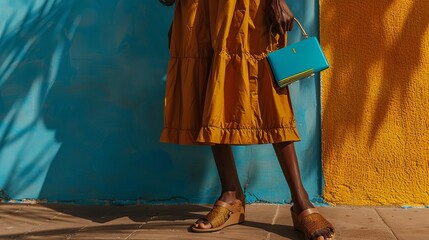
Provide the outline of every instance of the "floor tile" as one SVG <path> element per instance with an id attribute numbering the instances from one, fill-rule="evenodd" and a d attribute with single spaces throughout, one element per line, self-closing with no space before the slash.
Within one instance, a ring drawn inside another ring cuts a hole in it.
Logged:
<path id="1" fill-rule="evenodd" d="M 425 240 L 429 239 L 429 208 L 413 208 L 409 209 L 393 208 L 378 208 L 377 211 L 382 218 L 385 222 L 392 230 L 396 237 L 401 240 L 407 240 L 411 239 L 416 240 Z"/>

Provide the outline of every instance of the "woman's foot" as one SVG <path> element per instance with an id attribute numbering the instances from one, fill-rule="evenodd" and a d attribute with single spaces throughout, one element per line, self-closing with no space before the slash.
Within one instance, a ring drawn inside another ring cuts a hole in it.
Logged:
<path id="1" fill-rule="evenodd" d="M 221 222 L 223 222 L 222 223 L 228 220 L 231 211 L 226 211 L 225 209 L 213 208 L 208 214 L 206 218 L 201 218 L 196 221 L 194 225 L 195 228 L 202 229 L 209 229 L 213 228 L 213 227 L 208 218 L 213 218 L 215 217 L 221 220 L 216 220 Z M 238 193 L 234 191 L 227 191 L 222 193 L 218 200 L 219 200 L 237 208 L 238 209 L 243 208 L 244 211 L 245 205 L 245 198 L 243 194 Z M 218 216 L 213 216 L 216 215 Z"/>
<path id="2" fill-rule="evenodd" d="M 291 209 L 292 216 L 294 221 L 294 225 L 295 229 L 304 232 L 306 239 L 313 240 L 323 240 L 321 239 L 329 240 L 334 239 L 334 228 L 331 223 L 324 218 L 314 207 L 314 206 L 310 201 L 306 200 L 295 203 Z"/>

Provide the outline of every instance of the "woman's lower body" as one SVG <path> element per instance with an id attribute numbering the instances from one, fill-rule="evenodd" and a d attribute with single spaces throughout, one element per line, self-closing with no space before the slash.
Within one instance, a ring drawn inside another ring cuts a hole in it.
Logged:
<path id="1" fill-rule="evenodd" d="M 218 200 L 233 205 L 239 200 L 244 205 L 244 195 L 241 189 L 230 145 L 272 143 L 282 169 L 291 190 L 294 204 L 293 211 L 297 213 L 313 207 L 302 184 L 293 143 L 299 140 L 289 93 L 287 88 L 279 89 L 275 86 L 266 56 L 269 51 L 269 29 L 266 19 L 265 8 L 266 0 L 177 0 L 172 28 L 170 48 L 171 57 L 168 68 L 165 102 L 164 121 L 165 126 L 161 135 L 161 141 L 180 144 L 211 145 L 222 185 L 222 193 Z M 333 230 L 323 227 L 312 233 L 328 238 Z M 212 224 L 199 219 L 194 228 L 202 229 L 213 228 Z M 286 35 L 274 40 L 274 48 L 286 46 Z M 226 216 L 220 223 L 227 220 Z"/>

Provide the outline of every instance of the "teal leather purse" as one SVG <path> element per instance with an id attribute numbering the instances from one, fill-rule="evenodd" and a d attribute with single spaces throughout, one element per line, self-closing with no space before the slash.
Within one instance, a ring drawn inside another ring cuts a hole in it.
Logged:
<path id="1" fill-rule="evenodd" d="M 319 72 L 330 67 L 324 54 L 316 37 L 309 37 L 299 21 L 295 17 L 294 19 L 300 28 L 305 39 L 296 43 L 287 46 L 278 50 L 272 51 L 272 41 L 270 36 L 270 43 L 271 51 L 266 55 L 271 68 L 275 80 L 279 87 L 284 87 L 294 82 L 304 78 L 310 77 Z M 271 36 L 271 31 L 272 25 L 270 28 L 270 34 Z"/>

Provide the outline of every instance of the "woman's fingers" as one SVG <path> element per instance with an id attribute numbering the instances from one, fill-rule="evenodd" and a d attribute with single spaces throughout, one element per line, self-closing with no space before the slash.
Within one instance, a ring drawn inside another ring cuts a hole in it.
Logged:
<path id="1" fill-rule="evenodd" d="M 279 25 L 278 23 L 279 33 L 284 34 L 288 31 L 290 31 L 292 30 L 294 21 L 292 17 L 291 19 L 287 16 L 283 16 L 282 21 L 280 21 Z"/>
<path id="2" fill-rule="evenodd" d="M 291 31 L 293 28 L 294 21 L 293 18 L 291 19 L 287 22 L 287 31 Z"/>
<path id="3" fill-rule="evenodd" d="M 294 18 L 293 14 L 287 5 L 284 0 L 272 0 L 270 4 L 268 6 L 268 17 L 271 23 L 274 24 L 274 29 L 276 33 L 283 35 L 288 31 L 292 31 Z"/>
<path id="4" fill-rule="evenodd" d="M 285 33 L 285 28 L 283 24 L 280 23 L 282 22 L 276 22 L 275 24 L 277 33 L 281 35 L 284 35 Z"/>

